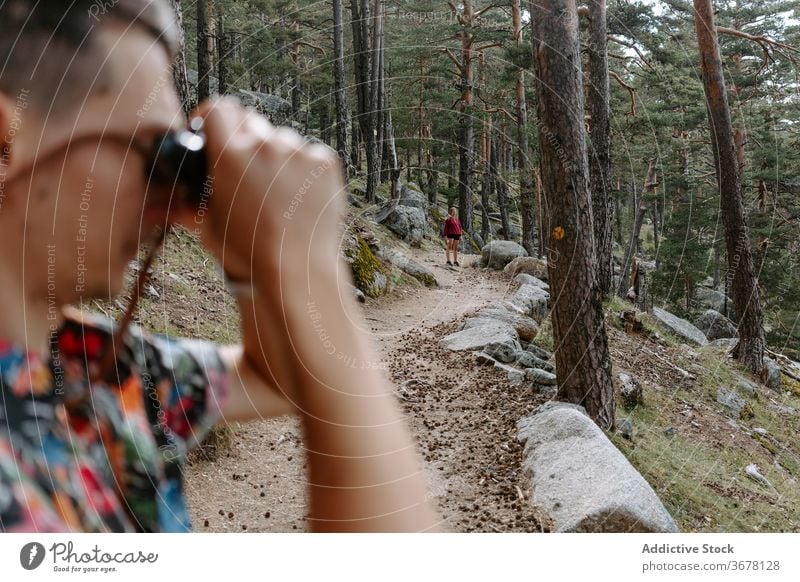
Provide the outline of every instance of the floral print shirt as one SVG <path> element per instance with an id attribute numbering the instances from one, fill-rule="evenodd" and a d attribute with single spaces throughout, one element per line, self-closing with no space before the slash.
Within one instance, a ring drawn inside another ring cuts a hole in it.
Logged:
<path id="1" fill-rule="evenodd" d="M 69 317 L 53 338 L 48 359 L 0 340 L 0 532 L 61 532 L 65 531 L 116 532 L 177 532 L 191 530 L 182 488 L 182 471 L 188 450 L 201 440 L 221 414 L 220 409 L 228 390 L 227 372 L 215 344 L 198 340 L 177 340 L 150 334 L 132 325 L 116 356 L 115 381 L 99 383 L 89 381 L 111 339 L 114 321 L 97 316 Z"/>

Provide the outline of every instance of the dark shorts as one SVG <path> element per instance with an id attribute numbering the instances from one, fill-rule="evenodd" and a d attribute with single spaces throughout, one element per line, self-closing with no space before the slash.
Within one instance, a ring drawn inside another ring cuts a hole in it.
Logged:
<path id="1" fill-rule="evenodd" d="M 460 234 L 448 234 L 450 235 L 446 235 L 446 238 L 454 240 L 460 240 L 461 236 Z"/>

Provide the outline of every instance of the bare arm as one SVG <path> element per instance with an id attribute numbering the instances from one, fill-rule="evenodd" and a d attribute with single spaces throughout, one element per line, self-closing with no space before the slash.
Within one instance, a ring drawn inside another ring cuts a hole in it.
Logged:
<path id="1" fill-rule="evenodd" d="M 233 278 L 252 281 L 254 294 L 238 296 L 243 328 L 241 352 L 231 348 L 229 354 L 240 372 L 235 388 L 241 392 L 232 400 L 231 415 L 283 412 L 282 397 L 301 415 L 308 454 L 311 528 L 316 531 L 426 531 L 437 527 L 438 518 L 427 502 L 425 482 L 412 441 L 393 396 L 391 386 L 376 366 L 375 352 L 363 330 L 360 312 L 350 294 L 337 292 L 341 283 L 351 281 L 338 256 L 343 188 L 335 152 L 319 145 L 305 145 L 296 133 L 274 128 L 265 120 L 225 100 L 204 108 L 210 155 L 214 162 L 215 188 L 210 212 L 217 219 L 205 221 L 204 242 Z"/>

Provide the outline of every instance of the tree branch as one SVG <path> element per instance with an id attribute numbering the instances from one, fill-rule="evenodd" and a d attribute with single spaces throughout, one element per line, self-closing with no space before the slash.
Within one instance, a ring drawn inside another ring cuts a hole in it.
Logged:
<path id="1" fill-rule="evenodd" d="M 493 4 L 489 4 L 488 6 L 482 9 L 476 13 L 475 14 L 474 18 L 478 18 L 483 14 L 489 10 L 495 7 L 495 5 Z"/>
<path id="2" fill-rule="evenodd" d="M 635 98 L 635 89 L 631 86 L 624 82 L 620 76 L 614 71 L 609 71 L 609 76 L 614 79 L 623 87 L 629 92 L 630 100 L 630 111 L 625 115 L 636 117 Z"/>
<path id="3" fill-rule="evenodd" d="M 631 49 L 634 50 L 639 57 L 642 61 L 648 68 L 652 69 L 652 66 L 635 43 L 623 40 L 616 36 L 608 33 L 607 38 L 616 43 Z"/>
<path id="4" fill-rule="evenodd" d="M 462 64 L 452 52 L 449 48 L 446 47 L 441 50 L 443 51 L 457 67 L 460 73 L 463 74 L 464 68 Z"/>

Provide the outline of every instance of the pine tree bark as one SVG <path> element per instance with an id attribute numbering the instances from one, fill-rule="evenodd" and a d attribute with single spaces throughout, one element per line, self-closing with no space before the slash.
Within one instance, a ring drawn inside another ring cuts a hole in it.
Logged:
<path id="1" fill-rule="evenodd" d="M 591 121 L 591 147 L 589 153 L 589 164 L 594 224 L 596 263 L 599 287 L 604 296 L 611 292 L 613 267 L 612 262 L 612 234 L 611 218 L 612 214 L 610 184 L 611 161 L 610 152 L 609 81 L 607 47 L 606 0 L 589 0 L 589 30 L 588 49 L 589 85 L 588 96 Z"/>
<path id="2" fill-rule="evenodd" d="M 377 105 L 373 100 L 373 95 L 377 93 L 373 72 L 376 66 L 372 43 L 373 39 L 370 29 L 371 16 L 369 0 L 351 0 L 356 89 L 358 104 L 358 117 L 360 129 L 360 137 L 363 143 L 366 160 L 367 179 L 365 198 L 367 202 L 371 203 L 375 201 L 375 194 L 378 183 L 380 166 L 379 157 L 379 146 L 376 139 Z"/>
<path id="3" fill-rule="evenodd" d="M 704 88 L 706 98 L 718 184 L 720 189 L 720 208 L 725 231 L 725 236 L 728 259 L 728 272 L 727 276 L 738 321 L 739 340 L 733 351 L 736 358 L 756 375 L 761 376 L 765 373 L 764 358 L 765 343 L 763 327 L 763 314 L 744 214 L 741 180 L 734 141 L 734 137 L 713 13 L 712 0 L 694 0 L 695 18 Z"/>
<path id="4" fill-rule="evenodd" d="M 173 75 L 174 83 L 184 111 L 188 115 L 194 107 L 191 97 L 190 92 L 186 67 L 185 50 L 185 40 L 182 10 L 179 0 L 170 0 L 174 12 L 179 33 L 179 45 L 173 65 Z"/>
<path id="5" fill-rule="evenodd" d="M 473 195 L 473 160 L 474 156 L 473 95 L 473 69 L 472 46 L 474 39 L 472 30 L 474 22 L 474 12 L 471 0 L 462 0 L 462 12 L 458 17 L 461 27 L 459 34 L 461 42 L 460 69 L 460 80 L 461 98 L 459 104 L 459 123 L 458 142 L 459 164 L 458 180 L 459 204 L 459 219 L 463 229 L 471 235 L 473 231 L 473 216 L 474 212 Z"/>
<path id="6" fill-rule="evenodd" d="M 530 167 L 530 159 L 527 128 L 527 109 L 524 80 L 524 70 L 521 66 L 517 74 L 515 91 L 516 97 L 517 142 L 517 162 L 520 179 L 520 205 L 522 226 L 522 245 L 531 257 L 536 251 L 534 240 L 535 215 L 534 206 L 535 193 L 534 192 L 533 177 Z M 512 18 L 513 38 L 516 46 L 521 47 L 522 40 L 521 0 L 512 0 Z"/>
<path id="7" fill-rule="evenodd" d="M 371 51 L 370 68 L 369 123 L 372 135 L 367 141 L 369 148 L 367 156 L 367 192 L 374 194 L 380 181 L 381 157 L 383 142 L 383 126 L 382 122 L 383 100 L 383 85 L 382 81 L 383 73 L 383 15 L 382 10 L 383 0 L 374 0 L 375 4 L 372 8 L 372 39 L 370 45 Z"/>
<path id="8" fill-rule="evenodd" d="M 347 139 L 348 113 L 345 74 L 344 50 L 343 15 L 343 0 L 333 0 L 333 12 L 334 26 L 333 30 L 334 52 L 334 88 L 336 131 L 336 149 L 342 164 L 343 173 L 346 180 L 350 174 L 350 166 Z"/>
<path id="9" fill-rule="evenodd" d="M 224 17 L 221 13 L 217 15 L 217 20 L 216 24 L 217 30 L 216 34 L 217 58 L 218 94 L 223 95 L 227 93 L 227 66 L 226 61 L 228 57 L 227 53 L 228 51 L 226 40 Z"/>
<path id="10" fill-rule="evenodd" d="M 197 28 L 197 49 L 198 79 L 197 94 L 198 102 L 202 102 L 210 96 L 210 81 L 211 71 L 209 50 L 208 43 L 208 0 L 198 0 L 196 6 Z"/>
<path id="11" fill-rule="evenodd" d="M 533 33 L 539 140 L 541 151 L 541 172 L 551 228 L 547 234 L 548 267 L 551 295 L 554 299 L 552 318 L 559 400 L 583 405 L 589 415 L 602 429 L 614 429 L 615 409 L 611 365 L 595 266 L 593 225 L 583 113 L 584 109 L 578 18 L 574 0 L 530 0 Z"/>

